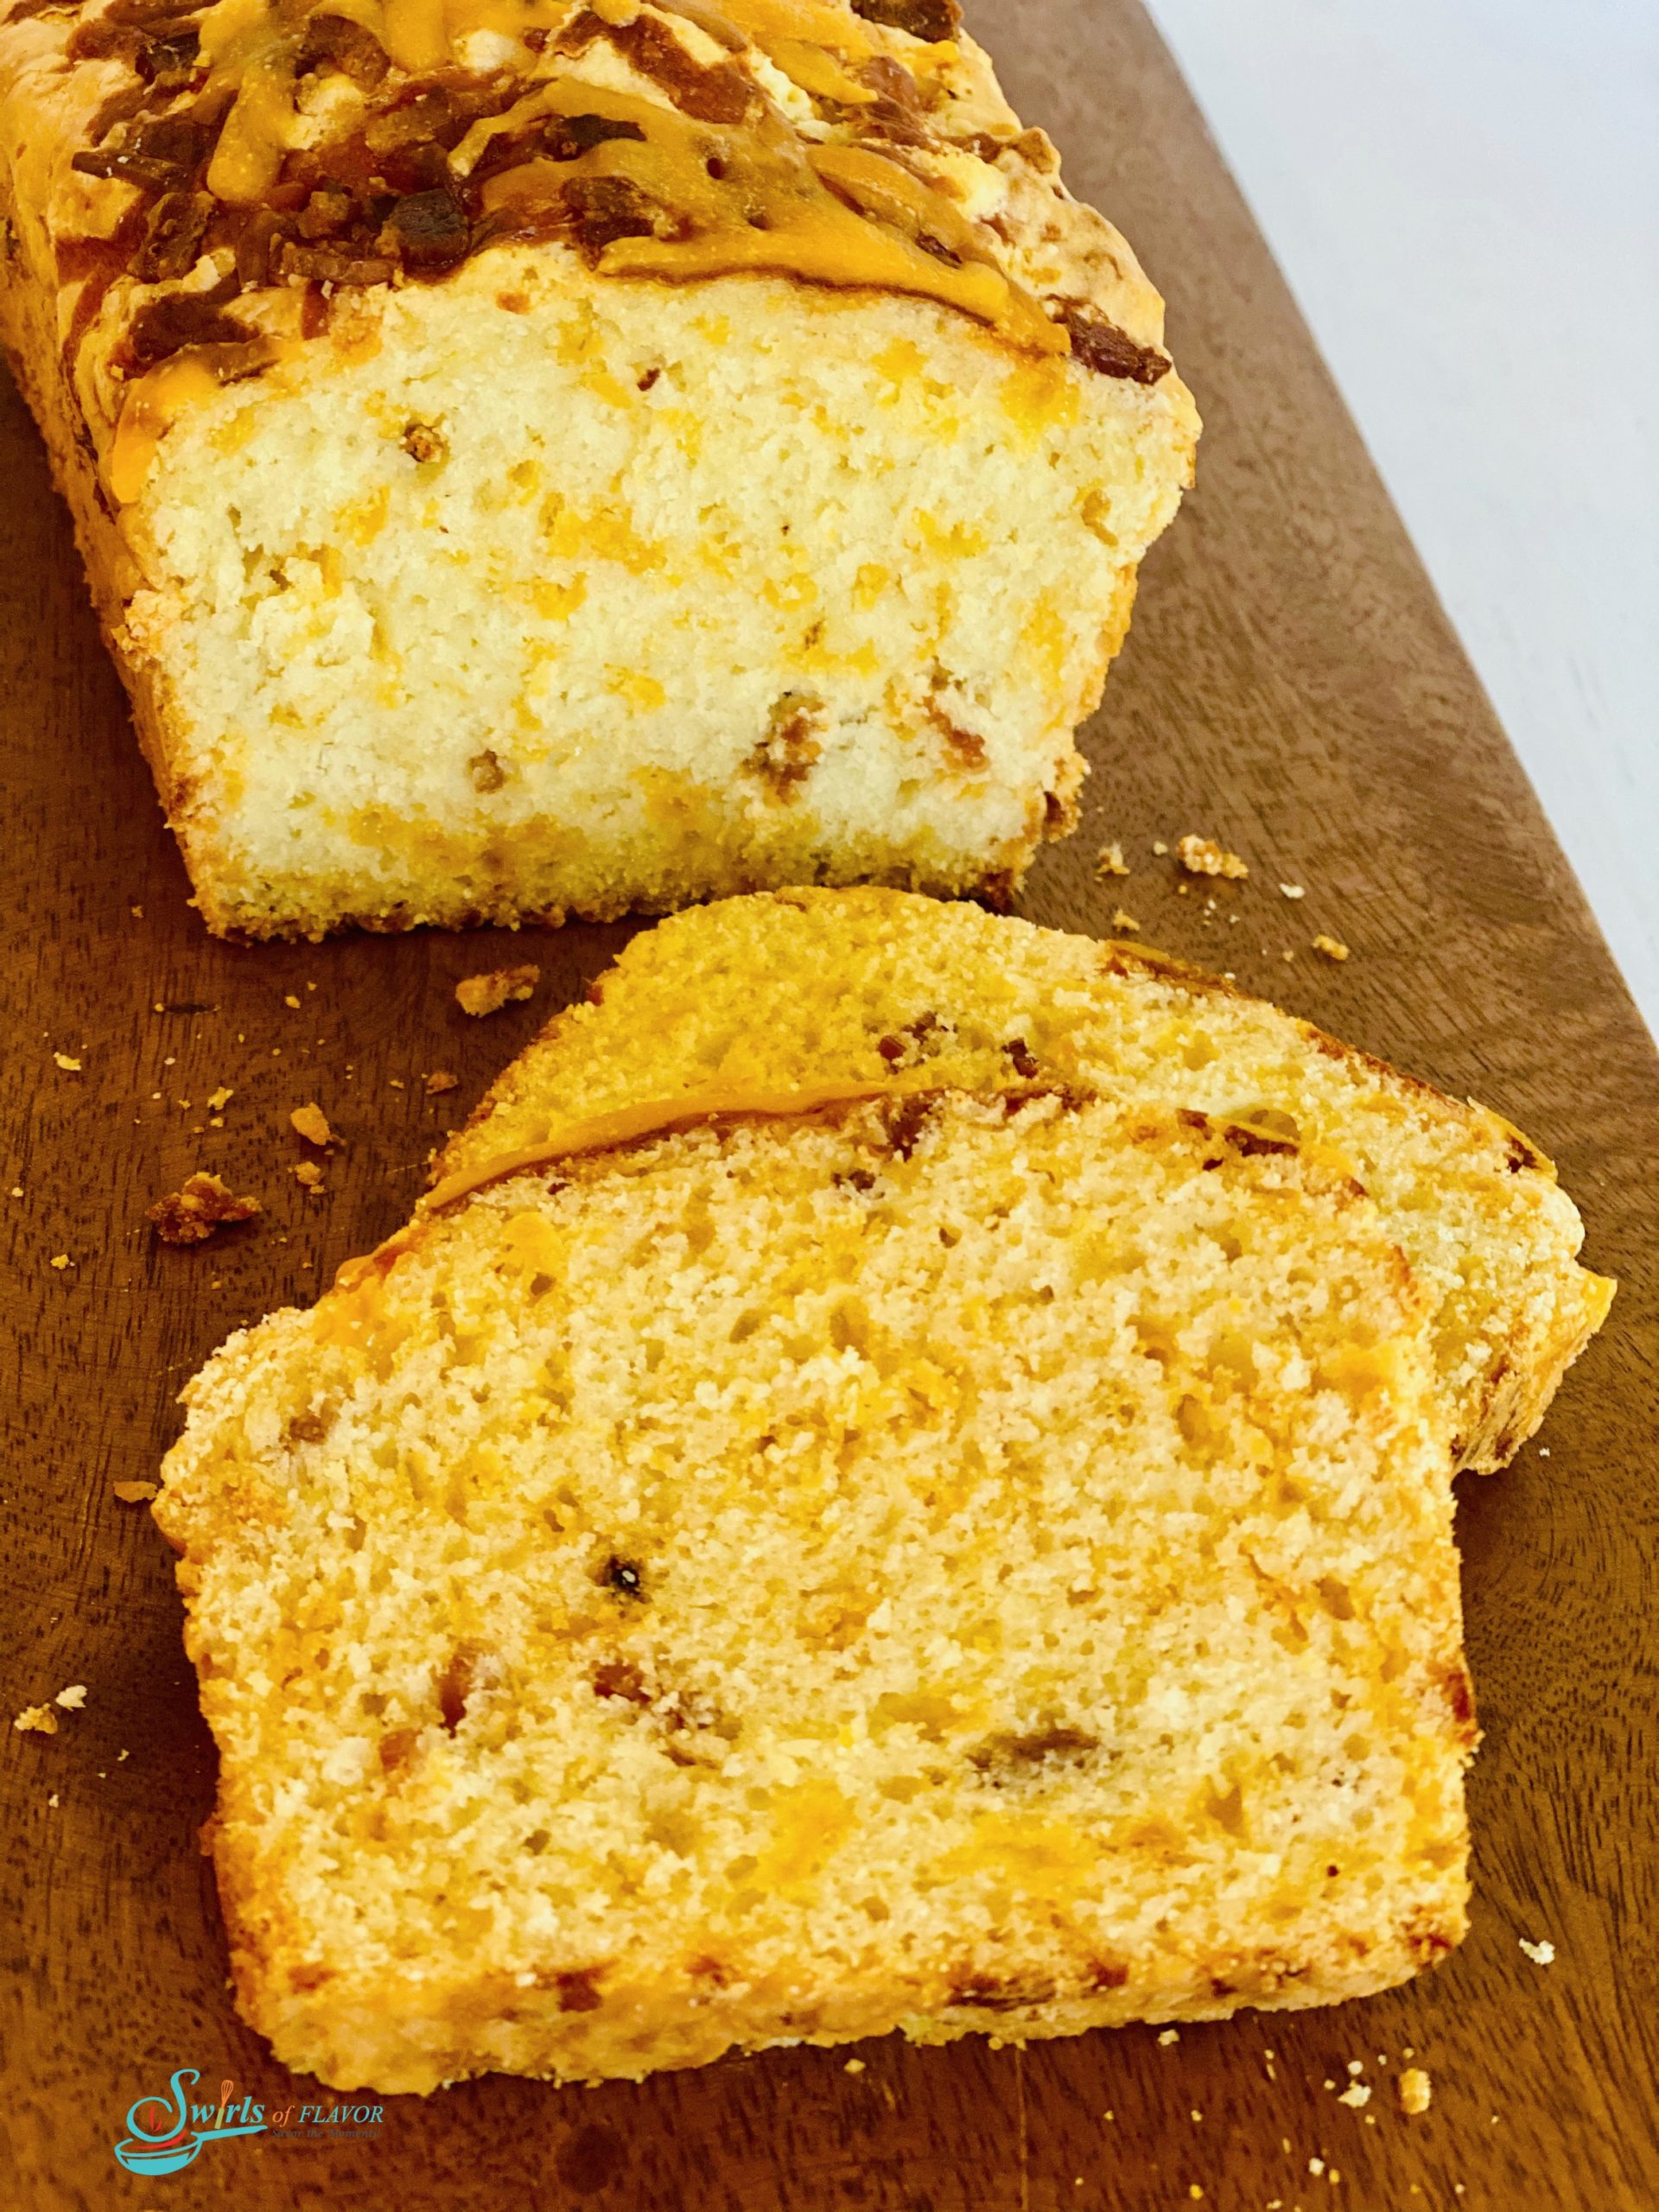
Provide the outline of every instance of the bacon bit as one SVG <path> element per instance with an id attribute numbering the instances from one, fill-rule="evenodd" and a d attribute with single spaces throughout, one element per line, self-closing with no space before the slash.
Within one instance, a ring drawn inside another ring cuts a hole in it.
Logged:
<path id="1" fill-rule="evenodd" d="M 1179 840 L 1174 851 L 1180 864 L 1189 874 L 1243 880 L 1249 873 L 1248 866 L 1237 855 L 1226 851 L 1213 839 L 1190 833 Z"/>
<path id="2" fill-rule="evenodd" d="M 1344 943 L 1327 934 L 1320 933 L 1312 940 L 1314 949 L 1333 962 L 1344 962 L 1350 957 L 1350 949 Z"/>
<path id="3" fill-rule="evenodd" d="M 143 1481 L 115 1482 L 111 1486 L 115 1495 L 122 1503 L 147 1503 L 158 1494 L 159 1486 L 156 1482 Z"/>
<path id="4" fill-rule="evenodd" d="M 146 1210 L 145 1218 L 154 1225 L 159 1240 L 172 1246 L 203 1243 L 220 1229 L 252 1218 L 263 1211 L 260 1202 L 252 1197 L 236 1198 L 219 1176 L 200 1171 L 188 1178 L 181 1192 L 162 1198 Z"/>
<path id="5" fill-rule="evenodd" d="M 1131 933 L 1138 933 L 1142 926 L 1138 919 L 1122 906 L 1115 908 L 1112 918 L 1112 925 L 1115 929 Z"/>
<path id="6" fill-rule="evenodd" d="M 320 1147 L 327 1147 L 334 1141 L 332 1129 L 319 1105 L 312 1102 L 291 1110 L 289 1117 L 291 1128 L 305 1141 Z"/>
<path id="7" fill-rule="evenodd" d="M 58 1732 L 59 1725 L 55 1715 L 48 1705 L 40 1705 L 24 1708 L 15 1716 L 13 1725 L 15 1730 L 24 1732 L 39 1732 L 45 1735 L 54 1735 Z"/>
<path id="8" fill-rule="evenodd" d="M 323 1171 L 320 1165 L 308 1160 L 294 1165 L 292 1173 L 307 1191 L 315 1192 L 323 1188 Z"/>
<path id="9" fill-rule="evenodd" d="M 447 439 L 433 426 L 415 419 L 405 427 L 400 441 L 405 453 L 420 466 L 430 465 L 447 458 L 448 451 Z"/>
<path id="10" fill-rule="evenodd" d="M 459 1087 L 459 1078 L 450 1071 L 440 1070 L 429 1074 L 423 1080 L 426 1096 L 434 1096 L 452 1091 Z"/>
<path id="11" fill-rule="evenodd" d="M 1125 861 L 1121 842 L 1114 842 L 1101 849 L 1096 860 L 1096 874 L 1101 877 L 1127 877 L 1131 872 Z"/>
<path id="12" fill-rule="evenodd" d="M 961 10 L 957 0 L 853 0 L 853 12 L 865 20 L 899 30 L 931 43 L 953 38 L 961 22 Z"/>
<path id="13" fill-rule="evenodd" d="M 541 970 L 536 964 L 527 963 L 516 967 L 492 971 L 465 978 L 455 986 L 454 996 L 462 1011 L 476 1018 L 497 1012 L 511 1001 L 528 1001 L 539 982 Z"/>
<path id="14" fill-rule="evenodd" d="M 1156 384 L 1172 367 L 1170 358 L 1154 346 L 1140 345 L 1119 327 L 1077 302 L 1058 302 L 1056 319 L 1065 327 L 1071 337 L 1072 355 L 1083 366 L 1096 373 L 1146 385 Z"/>

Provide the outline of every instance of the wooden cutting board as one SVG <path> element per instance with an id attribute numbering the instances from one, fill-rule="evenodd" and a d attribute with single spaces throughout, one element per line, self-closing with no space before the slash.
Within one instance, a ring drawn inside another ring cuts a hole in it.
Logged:
<path id="1" fill-rule="evenodd" d="M 1022 906 L 1033 919 L 1105 934 L 1120 904 L 1163 946 L 1215 966 L 1452 1090 L 1491 1101 L 1551 1151 L 1589 1221 L 1588 1258 L 1624 1281 L 1612 1320 L 1515 1467 L 1459 1486 L 1469 1642 L 1486 1738 L 1471 1782 L 1477 1888 L 1471 1936 L 1438 1972 L 1404 1991 L 1346 2008 L 1185 2029 L 1173 2044 L 1137 2028 L 1015 2051 L 976 2038 L 948 2050 L 799 2050 L 590 2091 L 495 2079 L 385 2107 L 365 2133 L 329 2126 L 211 2144 L 186 2171 L 144 2180 L 112 2160 L 129 2106 L 186 2065 L 276 2110 L 339 2101 L 283 2071 L 232 2013 L 211 1875 L 195 1845 L 214 1779 L 165 1548 L 113 1484 L 150 1478 L 178 1423 L 175 1392 L 229 1329 L 316 1289 L 405 1216 L 432 1145 L 544 1020 L 608 963 L 624 929 L 240 950 L 209 941 L 192 911 L 87 607 L 67 524 L 21 404 L 0 397 L 6 524 L 0 543 L 0 709 L 9 778 L 0 1219 L 6 1243 L 4 1714 L 81 1682 L 88 1697 L 51 1738 L 2 1728 L 4 2126 L 16 2170 L 0 2198 L 21 2208 L 313 2207 L 782 2212 L 1140 2212 L 1202 2202 L 1212 2212 L 1651 2212 L 1659 2202 L 1656 2026 L 1659 1771 L 1653 1630 L 1643 1616 L 1659 1560 L 1659 1338 L 1654 1288 L 1659 1065 L 1576 888 L 1287 296 L 1174 70 L 1132 0 L 986 0 L 976 13 L 1017 105 L 1062 144 L 1072 187 L 1118 218 L 1171 300 L 1171 340 L 1207 419 L 1198 491 L 1147 564 L 1135 632 L 1088 743 L 1095 766 L 1083 830 L 1039 864 Z M 201 1164 L 265 1200 L 260 1224 L 192 1254 L 155 1246 L 142 1210 Z M 476 1023 L 454 1008 L 458 977 L 529 956 L 545 971 L 536 1001 Z M 1153 843 L 1213 831 L 1250 861 L 1248 883 L 1184 887 Z M 346 1139 L 319 1197 L 295 1182 L 289 1109 L 315 1097 Z M 1403 2117 L 1392 2081 L 1413 2051 L 1435 2085 L 1428 2114 Z M 1132 861 L 1128 880 L 1096 880 L 1094 855 L 1113 836 Z M 1337 2101 L 1354 2061 L 1376 2091 L 1363 2111 Z M 1414 374 L 1410 302 L 1401 302 L 1395 373 Z M 1321 930 L 1353 948 L 1340 967 L 1310 950 Z M 442 1067 L 460 1088 L 429 1100 L 421 1078 Z M 1551 1940 L 1554 1964 L 1533 1964 L 1520 1938 Z"/>

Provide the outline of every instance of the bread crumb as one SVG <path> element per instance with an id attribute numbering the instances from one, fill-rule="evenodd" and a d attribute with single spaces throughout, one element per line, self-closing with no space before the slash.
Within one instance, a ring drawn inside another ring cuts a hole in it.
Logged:
<path id="1" fill-rule="evenodd" d="M 59 1068 L 66 1071 L 80 1072 L 82 1065 L 80 1059 L 60 1052 L 54 1052 L 53 1057 Z"/>
<path id="2" fill-rule="evenodd" d="M 1162 856 L 1167 854 L 1169 849 L 1166 842 L 1160 840 L 1154 840 L 1152 843 L 1152 851 L 1155 856 Z"/>
<path id="3" fill-rule="evenodd" d="M 1325 933 L 1319 933 L 1312 940 L 1313 948 L 1335 963 L 1345 961 L 1350 957 L 1350 948 L 1342 941 Z"/>
<path id="4" fill-rule="evenodd" d="M 1325 2171 L 1325 2162 L 1319 2157 L 1309 2158 L 1307 2171 L 1316 2177 L 1323 2174 Z"/>
<path id="5" fill-rule="evenodd" d="M 1363 2061 L 1357 2059 L 1352 2059 L 1346 2063 L 1346 2071 L 1351 2078 L 1355 2078 L 1363 2073 Z"/>
<path id="6" fill-rule="evenodd" d="M 58 1733 L 58 1722 L 55 1715 L 48 1705 L 25 1707 L 14 1717 L 13 1726 L 15 1730 L 24 1732 L 38 1732 L 48 1735 Z"/>
<path id="7" fill-rule="evenodd" d="M 14 1199 L 22 1198 L 24 1195 L 23 1185 L 13 1185 L 10 1190 L 10 1195 Z"/>
<path id="8" fill-rule="evenodd" d="M 48 1264 L 54 1269 L 60 1271 L 67 1268 L 73 1264 L 69 1255 L 65 1253 L 52 1257 Z"/>
<path id="9" fill-rule="evenodd" d="M 319 1105 L 312 1102 L 291 1110 L 289 1118 L 291 1127 L 304 1141 L 319 1147 L 328 1147 L 334 1141 L 332 1128 Z"/>
<path id="10" fill-rule="evenodd" d="M 843 2071 L 852 2075 L 857 2075 L 866 2070 L 866 2062 L 855 2057 L 845 2062 Z"/>
<path id="11" fill-rule="evenodd" d="M 320 1164 L 307 1160 L 295 1165 L 291 1172 L 305 1189 L 315 1192 L 323 1188 L 323 1172 Z"/>
<path id="12" fill-rule="evenodd" d="M 1112 923 L 1113 928 L 1138 934 L 1141 926 L 1138 919 L 1126 910 L 1120 906 L 1114 910 Z"/>
<path id="13" fill-rule="evenodd" d="M 137 1503 L 148 1502 L 158 1494 L 159 1485 L 152 1481 L 126 1481 L 114 1483 L 111 1487 L 117 1497 L 124 1503 Z"/>
<path id="14" fill-rule="evenodd" d="M 1157 2041 L 1160 2045 L 1166 2047 L 1175 2044 L 1179 2039 L 1179 2031 L 1172 2025 L 1160 2032 Z"/>
<path id="15" fill-rule="evenodd" d="M 60 1794 L 54 1791 L 48 1797 L 47 1802 L 49 1808 L 58 1808 L 60 1802 Z"/>
<path id="16" fill-rule="evenodd" d="M 235 1093 L 231 1087 L 220 1085 L 210 1094 L 207 1102 L 208 1107 L 214 1113 L 220 1113 Z"/>
<path id="17" fill-rule="evenodd" d="M 188 1177 L 181 1192 L 168 1195 L 146 1209 L 145 1217 L 155 1226 L 159 1241 L 174 1246 L 203 1243 L 222 1228 L 247 1220 L 263 1211 L 261 1202 L 251 1197 L 235 1198 L 219 1176 L 200 1171 Z"/>
<path id="18" fill-rule="evenodd" d="M 1281 883 L 1278 887 L 1282 896 L 1289 899 L 1300 899 L 1305 896 L 1305 887 L 1299 884 Z"/>
<path id="19" fill-rule="evenodd" d="M 130 909 L 130 916 L 136 919 L 142 919 L 143 916 L 143 908 L 142 905 L 132 905 Z"/>
<path id="20" fill-rule="evenodd" d="M 1538 1967 L 1547 1967 L 1554 1961 L 1556 1955 L 1554 1943 L 1545 1938 L 1535 1942 L 1521 1937 L 1518 1947 Z"/>
<path id="21" fill-rule="evenodd" d="M 1103 877 L 1126 877 L 1131 873 L 1124 858 L 1121 842 L 1113 842 L 1101 849 L 1096 859 L 1096 875 Z"/>
<path id="22" fill-rule="evenodd" d="M 1353 2082 L 1338 2095 L 1338 2101 L 1354 2109 L 1361 2109 L 1370 2102 L 1372 2094 L 1371 2087 L 1358 2082 Z"/>
<path id="23" fill-rule="evenodd" d="M 1412 2067 L 1404 2070 L 1397 2079 L 1397 2094 L 1402 2109 L 1408 2114 L 1420 2114 L 1428 2110 L 1432 2099 L 1432 2084 L 1430 2075 L 1425 2069 Z"/>
<path id="24" fill-rule="evenodd" d="M 1195 2201 L 1203 2200 L 1205 2193 L 1200 2184 L 1194 2183 L 1189 2185 L 1189 2197 Z"/>
<path id="25" fill-rule="evenodd" d="M 60 1708 L 72 1711 L 81 1709 L 86 1704 L 87 1694 L 86 1686 L 79 1684 L 73 1684 L 67 1687 L 57 1694 L 54 1702 Z"/>
<path id="26" fill-rule="evenodd" d="M 424 1080 L 424 1090 L 429 1096 L 436 1096 L 454 1090 L 459 1084 L 459 1078 L 450 1071 L 440 1070 L 427 1075 Z"/>
<path id="27" fill-rule="evenodd" d="M 1175 851 L 1181 866 L 1190 874 L 1242 880 L 1249 874 L 1248 865 L 1236 855 L 1225 850 L 1213 839 L 1190 833 L 1179 839 Z"/>
<path id="28" fill-rule="evenodd" d="M 465 978 L 455 986 L 454 997 L 464 1012 L 476 1018 L 494 1013 L 511 1001 L 529 1000 L 539 982 L 541 970 L 537 965 L 527 963 L 516 967 L 494 970 Z"/>

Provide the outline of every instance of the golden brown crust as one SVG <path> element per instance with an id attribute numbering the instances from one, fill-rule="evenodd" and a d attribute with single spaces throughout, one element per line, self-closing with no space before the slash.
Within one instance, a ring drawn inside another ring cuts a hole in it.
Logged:
<path id="1" fill-rule="evenodd" d="M 1116 232 L 1065 200 L 1042 134 L 1020 131 L 970 41 L 923 41 L 911 26 L 946 19 L 943 3 L 854 10 L 841 0 L 728 0 L 728 9 L 558 0 L 476 10 L 476 26 L 454 43 L 436 3 L 382 16 L 373 0 L 349 21 L 321 0 L 297 9 L 232 0 L 208 9 L 162 0 L 111 0 L 104 8 L 14 11 L 0 28 L 0 117 L 29 139 L 10 168 L 16 276 L 51 295 L 75 405 L 99 429 L 127 404 L 128 435 L 105 469 L 120 499 L 135 497 L 159 419 L 191 391 L 256 374 L 327 329 L 340 292 L 439 280 L 490 246 L 532 240 L 568 245 L 603 274 L 673 281 L 747 270 L 920 295 L 975 316 L 1017 346 L 1071 355 L 1090 372 L 1149 385 L 1168 374 L 1153 296 Z M 1049 291 L 1033 296 L 1027 247 L 1038 247 Z"/>

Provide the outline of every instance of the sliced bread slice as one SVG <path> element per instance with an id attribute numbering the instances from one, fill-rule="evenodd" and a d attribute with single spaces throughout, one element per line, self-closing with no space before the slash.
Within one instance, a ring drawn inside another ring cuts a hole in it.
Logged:
<path id="1" fill-rule="evenodd" d="M 155 1512 L 174 1544 L 222 1779 L 213 1841 L 241 2009 L 288 2064 L 343 2088 L 416 2092 L 488 2069 L 575 2079 L 633 2075 L 782 2042 L 1059 2035 L 1096 2024 L 1318 2004 L 1395 1984 L 1458 1940 L 1467 1896 L 1461 1773 L 1475 1738 L 1460 1638 L 1446 1405 L 1433 1328 L 1443 1294 L 1403 1256 L 1391 1218 L 1331 1154 L 1259 1127 L 1039 1082 L 974 1092 L 925 1065 L 772 1096 L 721 1068 L 728 1100 L 643 1103 L 619 1010 L 652 1000 L 650 950 L 631 955 L 586 1030 L 606 1025 L 628 1113 L 572 1127 L 531 1161 L 478 1166 L 321 1300 L 234 1337 L 194 1382 Z M 988 1058 L 988 1004 L 1046 1061 L 1136 990 L 1177 1030 L 1178 988 L 1012 927 L 982 940 L 1028 953 L 962 964 L 963 918 L 941 917 L 940 958 L 912 980 L 959 1058 Z M 849 964 L 822 1053 L 849 1051 L 909 982 L 874 963 Z M 556 1038 L 504 1098 L 524 1111 L 531 1076 L 582 1058 Z M 1071 963 L 1079 977 L 1073 1027 L 1043 1012 Z M 704 928 L 810 912 L 749 902 Z M 916 918 L 904 905 L 819 912 Z"/>
<path id="2" fill-rule="evenodd" d="M 920 1070 L 936 1083 L 1002 1090 L 1039 1077 L 1080 1086 L 1139 1109 L 1188 1107 L 1251 1124 L 1316 1150 L 1363 1185 L 1433 1300 L 1436 1363 L 1449 1401 L 1457 1464 L 1486 1471 L 1503 1465 L 1536 1428 L 1565 1370 L 1605 1316 L 1614 1286 L 1578 1265 L 1583 1224 L 1547 1157 L 1499 1115 L 1443 1094 L 1213 976 L 1123 944 L 1100 943 L 896 891 L 800 891 L 736 899 L 685 913 L 634 939 L 584 1004 L 560 1015 L 506 1072 L 437 1166 L 448 1181 L 593 1116 L 680 1094 L 773 1090 L 826 1081 L 874 1083 Z"/>

